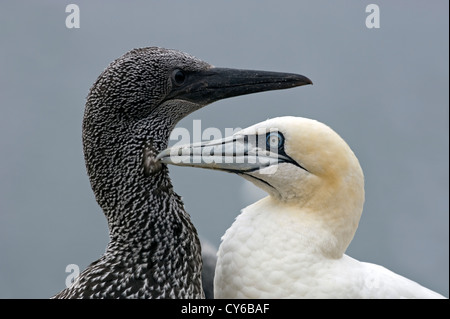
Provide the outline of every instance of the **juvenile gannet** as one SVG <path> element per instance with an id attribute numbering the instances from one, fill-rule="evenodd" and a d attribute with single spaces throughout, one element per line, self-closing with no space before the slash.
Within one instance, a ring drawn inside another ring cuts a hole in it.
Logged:
<path id="1" fill-rule="evenodd" d="M 54 298 L 200 298 L 204 296 L 201 278 L 202 265 L 199 239 L 180 198 L 173 190 L 167 169 L 155 161 L 156 154 L 167 146 L 170 133 L 178 121 L 190 113 L 210 103 L 224 98 L 263 91 L 288 88 L 312 83 L 305 77 L 294 74 L 217 68 L 179 51 L 151 47 L 132 50 L 111 63 L 98 78 L 92 87 L 87 98 L 83 122 L 83 145 L 87 171 L 96 199 L 108 221 L 110 241 L 104 255 L 85 269 L 70 287 L 57 294 Z"/>
<path id="2" fill-rule="evenodd" d="M 157 156 L 163 163 L 217 169 L 238 174 L 265 190 L 269 195 L 244 209 L 224 235 L 219 249 L 215 278 L 215 298 L 444 298 L 438 294 L 381 266 L 356 260 L 346 255 L 345 252 L 357 229 L 364 203 L 364 176 L 357 158 L 343 139 L 329 127 L 315 120 L 296 117 L 280 117 L 265 121 L 245 129 L 226 139 L 173 147 L 162 152 Z"/>

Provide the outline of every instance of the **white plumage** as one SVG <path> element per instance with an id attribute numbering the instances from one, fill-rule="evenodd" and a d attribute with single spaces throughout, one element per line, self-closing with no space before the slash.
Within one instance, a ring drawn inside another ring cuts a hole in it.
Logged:
<path id="1" fill-rule="evenodd" d="M 406 278 L 396 274 L 381 266 L 369 263 L 360 262 L 344 254 L 335 259 L 323 253 L 315 241 L 321 242 L 323 238 L 313 238 L 330 235 L 325 230 L 303 224 L 297 208 L 281 205 L 269 196 L 244 209 L 224 235 L 219 250 L 215 281 L 215 298 L 441 298 L 442 296 Z"/>
<path id="2" fill-rule="evenodd" d="M 364 203 L 364 176 L 356 156 L 342 138 L 329 127 L 317 121 L 295 117 L 280 117 L 260 123 L 236 133 L 232 138 L 189 146 L 178 146 L 171 154 L 180 154 L 179 149 L 189 149 L 191 157 L 195 158 L 199 151 L 203 152 L 201 161 L 177 164 L 234 171 L 269 193 L 270 195 L 245 208 L 224 235 L 219 249 L 215 278 L 215 298 L 444 298 L 440 295 L 381 266 L 358 261 L 346 255 L 345 252 L 357 229 Z M 221 145 L 223 158 L 234 158 L 234 163 L 211 163 L 204 154 L 214 154 L 205 150 L 207 146 Z M 241 164 L 240 160 L 256 156 L 256 163 Z M 174 163 L 175 158 L 162 160 L 168 163 Z"/>

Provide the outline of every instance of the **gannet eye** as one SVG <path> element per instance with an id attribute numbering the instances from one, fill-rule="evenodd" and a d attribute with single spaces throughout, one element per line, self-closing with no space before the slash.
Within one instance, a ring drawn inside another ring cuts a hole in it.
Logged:
<path id="1" fill-rule="evenodd" d="M 266 139 L 266 147 L 269 149 L 280 149 L 283 147 L 284 143 L 284 138 L 282 134 L 278 132 L 271 132 L 267 134 Z"/>
<path id="2" fill-rule="evenodd" d="M 179 86 L 183 84 L 184 83 L 186 79 L 186 75 L 185 74 L 182 70 L 178 69 L 175 69 L 172 73 L 172 79 L 175 85 Z"/>

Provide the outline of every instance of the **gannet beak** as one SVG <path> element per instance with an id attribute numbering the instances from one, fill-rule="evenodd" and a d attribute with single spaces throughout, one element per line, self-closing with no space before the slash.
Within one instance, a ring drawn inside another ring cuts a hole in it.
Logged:
<path id="1" fill-rule="evenodd" d="M 291 162 L 297 165 L 288 155 L 277 153 L 277 150 L 268 150 L 256 145 L 264 145 L 264 143 L 258 143 L 256 135 L 233 135 L 233 136 L 221 139 L 205 142 L 175 146 L 166 149 L 159 154 L 156 159 L 163 163 L 181 166 L 188 166 L 227 171 L 240 174 L 252 172 L 269 166 L 276 165 L 280 163 Z"/>
<path id="2" fill-rule="evenodd" d="M 166 100 L 175 99 L 190 101 L 203 106 L 215 101 L 231 97 L 265 91 L 291 88 L 304 85 L 313 84 L 310 79 L 302 75 L 288 73 L 222 68 L 217 68 L 213 67 L 207 70 L 183 73 L 183 83 L 178 86 L 173 88 L 166 98 Z"/>

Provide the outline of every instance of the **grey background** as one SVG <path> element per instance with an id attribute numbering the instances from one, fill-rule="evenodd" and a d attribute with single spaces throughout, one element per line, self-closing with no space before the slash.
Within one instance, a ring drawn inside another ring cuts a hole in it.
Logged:
<path id="1" fill-rule="evenodd" d="M 106 220 L 96 203 L 85 172 L 81 141 L 81 127 L 85 98 L 92 83 L 109 62 L 135 47 L 160 46 L 182 50 L 217 66 L 293 72 L 308 76 L 314 81 L 314 86 L 247 96 L 220 101 L 191 115 L 177 125 L 192 131 L 192 120 L 201 118 L 202 128 L 217 127 L 223 132 L 225 128 L 246 127 L 271 117 L 290 115 L 314 118 L 329 125 L 345 139 L 359 158 L 366 177 L 366 203 L 358 231 L 347 252 L 352 257 L 382 265 L 445 295 L 449 296 L 449 82 L 448 1 L 224 1 L 73 1 L 1 1 L 0 10 L 0 298 L 47 298 L 65 287 L 65 265 L 76 264 L 83 268 L 103 254 L 108 238 Z M 234 175 L 197 169 L 170 167 L 175 190 L 184 198 L 185 205 L 202 237 L 219 246 L 221 236 L 231 224 L 241 209 L 263 195 L 255 187 Z M 68 3 L 78 3 L 81 13 L 81 29 L 67 29 L 65 8 Z M 371 3 L 379 4 L 381 15 L 381 29 L 367 29 L 365 7 Z"/>

